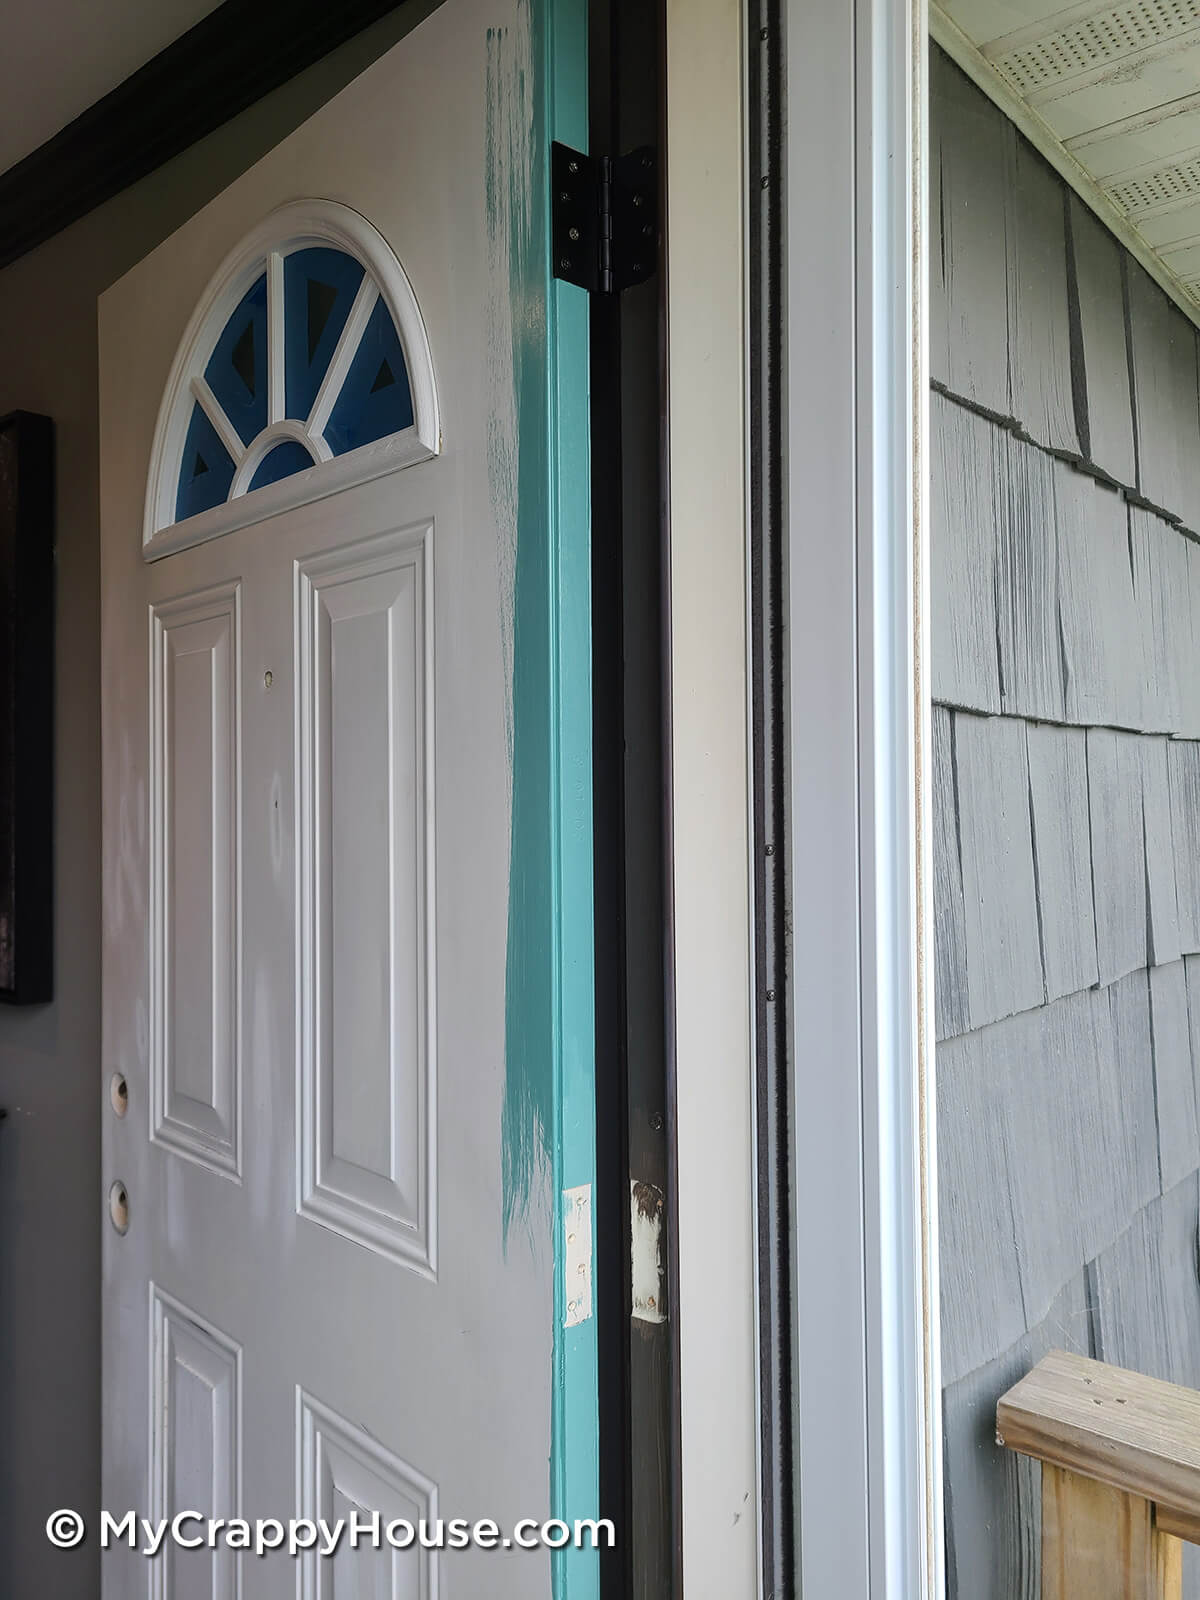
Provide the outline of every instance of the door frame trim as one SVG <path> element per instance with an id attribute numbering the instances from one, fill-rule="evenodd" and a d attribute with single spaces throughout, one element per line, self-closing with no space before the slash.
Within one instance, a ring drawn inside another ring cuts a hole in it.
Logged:
<path id="1" fill-rule="evenodd" d="M 750 727 L 747 507 L 743 6 L 723 0 L 690 0 L 666 8 L 667 375 L 669 488 L 667 749 L 669 793 L 668 923 L 672 962 L 669 983 L 674 1152 L 675 1271 L 671 1301 L 676 1322 L 679 1417 L 680 1572 L 683 1593 L 749 1596 L 758 1593 L 758 1409 L 754 1191 Z"/>
<path id="2" fill-rule="evenodd" d="M 797 1292 L 793 1328 L 796 1392 L 796 1517 L 801 1591 L 885 1600 L 933 1600 L 943 1592 L 935 1110 L 933 1092 L 929 820 L 927 445 L 925 0 L 786 0 L 786 431 L 790 784 L 793 1263 Z"/>

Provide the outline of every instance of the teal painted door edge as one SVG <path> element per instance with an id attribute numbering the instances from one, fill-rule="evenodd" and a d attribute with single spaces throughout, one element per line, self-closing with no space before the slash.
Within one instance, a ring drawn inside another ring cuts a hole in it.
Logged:
<path id="1" fill-rule="evenodd" d="M 505 992 L 505 1081 L 502 1130 L 505 1235 L 520 1221 L 539 1234 L 547 1189 L 554 1262 L 552 1413 L 549 1457 L 551 1515 L 570 1524 L 599 1515 L 596 1311 L 567 1327 L 565 1191 L 595 1186 L 595 1162 L 589 346 L 589 310 L 586 292 L 553 279 L 550 251 L 549 146 L 555 140 L 587 148 L 587 0 L 518 0 L 516 30 L 492 30 L 488 38 L 487 193 L 489 239 L 496 259 L 508 259 L 516 436 L 515 545 L 511 631 L 512 826 Z M 598 1552 L 564 1547 L 551 1555 L 554 1600 L 598 1600 Z M 493 470 L 511 494 L 511 465 L 499 451 Z"/>
<path id="2" fill-rule="evenodd" d="M 550 393 L 551 608 L 554 621 L 552 748 L 556 877 L 553 894 L 556 933 L 555 1014 L 557 1070 L 555 1193 L 559 1196 L 581 1184 L 591 1187 L 591 1263 L 594 1282 L 595 1189 L 595 1096 L 591 566 L 589 352 L 589 300 L 584 290 L 553 278 L 548 205 L 543 233 L 548 288 L 548 374 Z M 599 1488 L 597 1318 L 594 1289 L 590 1317 L 567 1328 L 564 1260 L 567 1232 L 566 1204 L 556 1241 L 555 1345 L 552 1500 L 564 1521 L 597 1516 Z M 555 140 L 584 151 L 588 147 L 587 0 L 546 0 L 548 127 L 540 152 L 544 163 L 543 191 L 548 194 L 549 142 Z M 598 1600 L 600 1563 L 594 1550 L 567 1548 L 555 1554 L 555 1600 Z"/>

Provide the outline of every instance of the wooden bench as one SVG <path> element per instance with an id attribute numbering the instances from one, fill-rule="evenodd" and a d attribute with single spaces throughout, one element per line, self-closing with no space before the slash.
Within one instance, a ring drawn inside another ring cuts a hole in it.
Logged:
<path id="1" fill-rule="evenodd" d="M 1042 1461 L 1042 1600 L 1180 1600 L 1182 1540 L 1200 1544 L 1200 1393 L 1075 1355 L 1055 1350 L 1048 1355 L 997 1402 L 997 1443 Z"/>

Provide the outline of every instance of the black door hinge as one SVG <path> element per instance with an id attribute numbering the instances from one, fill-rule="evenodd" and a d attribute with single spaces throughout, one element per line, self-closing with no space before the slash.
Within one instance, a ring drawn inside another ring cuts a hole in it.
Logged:
<path id="1" fill-rule="evenodd" d="M 656 156 L 652 147 L 641 147 L 619 157 L 590 157 L 557 142 L 552 144 L 552 242 L 554 275 L 596 294 L 618 293 L 651 277 L 657 264 L 658 244 Z"/>

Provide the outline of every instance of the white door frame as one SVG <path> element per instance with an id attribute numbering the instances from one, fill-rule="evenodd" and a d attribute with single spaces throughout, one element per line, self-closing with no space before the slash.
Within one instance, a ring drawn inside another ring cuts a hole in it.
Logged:
<path id="1" fill-rule="evenodd" d="M 926 18 L 922 0 L 785 0 L 787 115 L 784 261 L 791 960 L 796 1554 L 804 1600 L 933 1600 L 943 1591 L 930 913 L 926 750 L 926 378 L 923 251 Z M 682 1551 L 685 1593 L 758 1593 L 755 1260 L 748 634 L 743 9 L 722 0 L 668 0 L 667 99 L 671 676 Z"/>
<path id="2" fill-rule="evenodd" d="M 798 1505 L 803 1592 L 904 1600 L 940 1595 L 942 1556 L 936 1218 L 927 776 L 929 712 L 921 677 L 927 656 L 926 453 L 927 382 L 923 237 L 926 22 L 923 0 L 788 0 L 786 62 L 788 88 L 786 269 L 791 873 L 794 934 L 792 973 Z"/>

